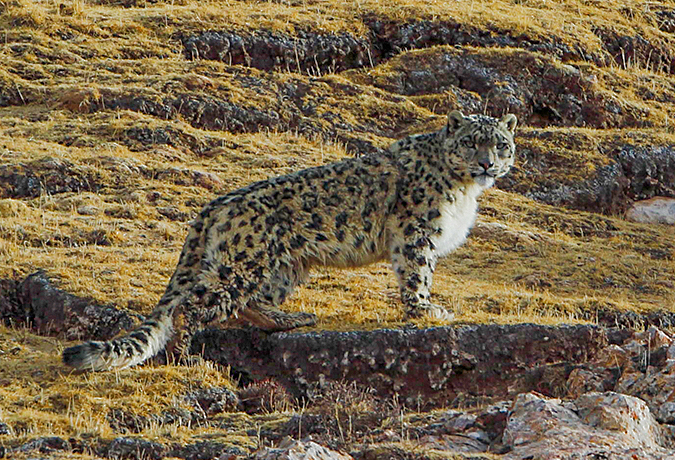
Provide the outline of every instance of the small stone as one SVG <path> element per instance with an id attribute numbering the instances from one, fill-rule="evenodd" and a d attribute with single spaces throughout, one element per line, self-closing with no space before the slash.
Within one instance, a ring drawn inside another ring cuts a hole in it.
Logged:
<path id="1" fill-rule="evenodd" d="M 200 75 L 190 74 L 185 77 L 183 81 L 186 87 L 190 90 L 202 90 L 206 88 L 211 88 L 215 86 L 214 81 L 207 77 Z"/>
<path id="2" fill-rule="evenodd" d="M 232 412 L 236 410 L 239 400 L 238 395 L 228 388 L 224 387 L 213 387 L 215 388 L 200 389 L 185 395 L 186 402 L 206 415 L 210 416 L 224 412 Z"/>
<path id="3" fill-rule="evenodd" d="M 630 358 L 626 350 L 619 345 L 611 344 L 599 352 L 596 357 L 593 364 L 606 368 L 611 368 L 618 367 L 622 368 L 629 364 Z"/>
<path id="4" fill-rule="evenodd" d="M 418 447 L 425 449 L 431 449 L 441 451 L 445 451 L 469 453 L 475 453 L 486 452 L 489 445 L 489 440 L 487 443 L 482 439 L 480 435 L 476 435 L 472 436 L 471 434 L 461 435 L 445 434 L 443 435 L 431 435 L 423 436 L 417 443 Z"/>
<path id="5" fill-rule="evenodd" d="M 99 208 L 95 206 L 91 205 L 82 205 L 77 208 L 77 210 L 78 214 L 90 216 L 91 215 L 95 215 L 99 213 Z"/>
<path id="6" fill-rule="evenodd" d="M 69 442 L 59 437 L 41 437 L 32 440 L 22 445 L 18 450 L 21 452 L 28 452 L 37 450 L 42 453 L 48 453 L 54 451 L 71 451 L 71 446 Z"/>
<path id="7" fill-rule="evenodd" d="M 601 369 L 597 371 L 589 369 L 577 368 L 572 371 L 569 376 L 567 382 L 567 397 L 576 398 L 589 391 L 604 391 L 604 382 L 605 376 Z"/>
<path id="8" fill-rule="evenodd" d="M 667 402 L 660 405 L 656 413 L 656 417 L 659 422 L 671 425 L 675 424 L 675 402 Z"/>
<path id="9" fill-rule="evenodd" d="M 158 207 L 157 212 L 161 215 L 173 221 L 186 221 L 190 219 L 190 214 L 186 212 L 182 211 L 176 206 L 166 206 L 164 207 Z"/>
<path id="10" fill-rule="evenodd" d="M 650 349 L 654 350 L 666 346 L 670 346 L 673 341 L 673 339 L 665 333 L 652 325 L 647 332 L 648 336 L 649 344 Z"/>
<path id="11" fill-rule="evenodd" d="M 463 414 L 459 416 L 452 419 L 447 425 L 448 429 L 449 429 L 453 432 L 462 432 L 466 430 L 475 426 L 476 416 L 472 414 Z"/>

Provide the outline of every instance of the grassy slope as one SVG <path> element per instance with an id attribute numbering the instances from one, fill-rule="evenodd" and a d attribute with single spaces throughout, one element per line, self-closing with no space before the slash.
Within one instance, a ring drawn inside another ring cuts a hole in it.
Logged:
<path id="1" fill-rule="evenodd" d="M 380 134 L 363 131 L 360 135 L 383 147 L 399 134 L 438 128 L 448 104 L 446 93 L 409 97 L 388 93 L 386 82 L 398 66 L 434 50 L 408 51 L 377 67 L 315 78 L 298 74 L 265 72 L 208 61 L 185 61 L 177 36 L 204 30 L 347 31 L 361 37 L 367 33 L 362 18 L 450 20 L 539 40 L 561 42 L 602 56 L 601 40 L 591 31 L 600 27 L 627 34 L 639 33 L 653 42 L 672 46 L 672 36 L 657 29 L 659 17 L 642 2 L 594 1 L 488 1 L 438 2 L 398 1 L 208 2 L 134 3 L 128 8 L 114 2 L 48 1 L 15 0 L 1 5 L 0 85 L 4 91 L 17 91 L 20 102 L 0 108 L 0 163 L 16 164 L 46 157 L 70 163 L 72 170 L 96 175 L 97 192 L 45 194 L 36 198 L 0 201 L 0 277 L 22 276 L 44 267 L 69 291 L 146 314 L 152 309 L 173 269 L 185 234 L 186 221 L 215 195 L 259 179 L 349 156 L 341 143 L 292 131 L 239 134 L 199 129 L 180 117 L 167 120 L 128 110 L 104 110 L 106 97 L 137 93 L 152 99 L 189 90 L 205 96 L 227 94 L 230 101 L 268 107 L 278 103 L 274 88 L 285 83 L 312 85 L 318 113 L 335 110 L 353 126 L 366 126 L 369 117 L 379 117 Z M 590 321 L 596 308 L 643 311 L 671 309 L 675 298 L 673 259 L 653 257 L 660 249 L 672 253 L 675 243 L 673 228 L 627 223 L 619 216 L 600 216 L 547 206 L 513 193 L 492 190 L 482 200 L 482 222 L 504 224 L 510 232 L 479 231 L 465 246 L 441 262 L 434 287 L 437 302 L 455 311 L 459 321 L 534 322 L 551 323 Z M 149 368 L 92 376 L 66 375 L 56 356 L 63 343 L 4 328 L 0 332 L 0 419 L 10 425 L 18 436 L 33 437 L 39 434 L 114 436 L 104 418 L 110 408 L 120 406 L 143 416 L 177 404 L 175 397 L 195 387 L 225 384 L 225 378 L 211 368 Z M 647 60 L 616 63 L 607 58 L 607 65 L 578 61 L 577 66 L 595 74 L 602 90 L 630 104 L 649 107 L 650 129 L 630 131 L 523 127 L 520 147 L 551 158 L 554 181 L 580 180 L 607 161 L 600 146 L 630 137 L 645 144 L 674 143 L 670 121 L 675 113 L 669 94 L 675 81 Z M 358 329 L 400 325 L 401 312 L 395 280 L 385 263 L 353 271 L 318 270 L 285 307 L 318 313 L 320 328 Z M 180 142 L 147 145 L 129 138 L 128 131 L 137 127 L 175 132 Z M 152 429 L 143 435 L 165 439 L 205 438 L 208 434 L 172 426 Z M 180 169 L 216 173 L 216 180 L 187 180 Z M 272 82 L 268 92 L 247 83 L 255 79 Z M 494 59 L 507 59 L 511 50 L 493 50 Z M 173 205 L 170 219 L 161 213 Z M 77 212 L 88 205 L 94 214 Z M 249 437 L 238 443 L 251 448 Z M 334 90 L 350 86 L 352 92 Z"/>

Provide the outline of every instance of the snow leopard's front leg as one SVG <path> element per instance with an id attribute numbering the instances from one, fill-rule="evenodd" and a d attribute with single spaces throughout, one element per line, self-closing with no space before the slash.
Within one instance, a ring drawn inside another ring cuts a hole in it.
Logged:
<path id="1" fill-rule="evenodd" d="M 402 233 L 398 238 L 394 237 L 390 249 L 390 257 L 394 271 L 399 282 L 402 301 L 407 309 L 406 317 L 417 317 L 426 316 L 437 319 L 446 320 L 454 320 L 454 315 L 442 307 L 430 302 L 430 292 L 436 261 L 433 244 L 427 233 L 413 224 L 407 224 L 401 229 Z"/>

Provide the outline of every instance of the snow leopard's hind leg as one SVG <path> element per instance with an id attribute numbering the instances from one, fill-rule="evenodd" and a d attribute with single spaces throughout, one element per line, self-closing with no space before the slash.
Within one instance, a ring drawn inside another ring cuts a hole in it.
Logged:
<path id="1" fill-rule="evenodd" d="M 275 308 L 259 304 L 247 308 L 241 311 L 240 317 L 255 326 L 267 332 L 273 332 L 286 331 L 297 328 L 307 326 L 312 326 L 316 324 L 316 315 L 304 312 L 284 312 Z"/>
<path id="2" fill-rule="evenodd" d="M 202 278 L 212 280 L 208 290 L 218 298 L 210 302 L 212 306 L 206 309 L 206 321 L 234 321 L 238 323 L 245 321 L 265 331 L 271 332 L 284 331 L 316 324 L 316 316 L 310 313 L 300 312 L 283 312 L 278 308 L 294 290 L 299 285 L 306 279 L 307 271 L 303 264 L 283 258 L 274 258 L 262 256 L 249 265 L 247 269 L 237 273 L 237 268 L 220 266 L 217 270 L 221 280 L 215 281 L 215 272 Z"/>

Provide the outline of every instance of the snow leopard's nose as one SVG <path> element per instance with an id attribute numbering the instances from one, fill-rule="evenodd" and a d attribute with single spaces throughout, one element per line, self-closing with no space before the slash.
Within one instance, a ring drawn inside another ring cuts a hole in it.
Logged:
<path id="1" fill-rule="evenodd" d="M 487 159 L 480 159 L 482 160 L 478 160 L 478 164 L 483 167 L 484 170 L 486 171 L 490 169 L 494 164 Z"/>

